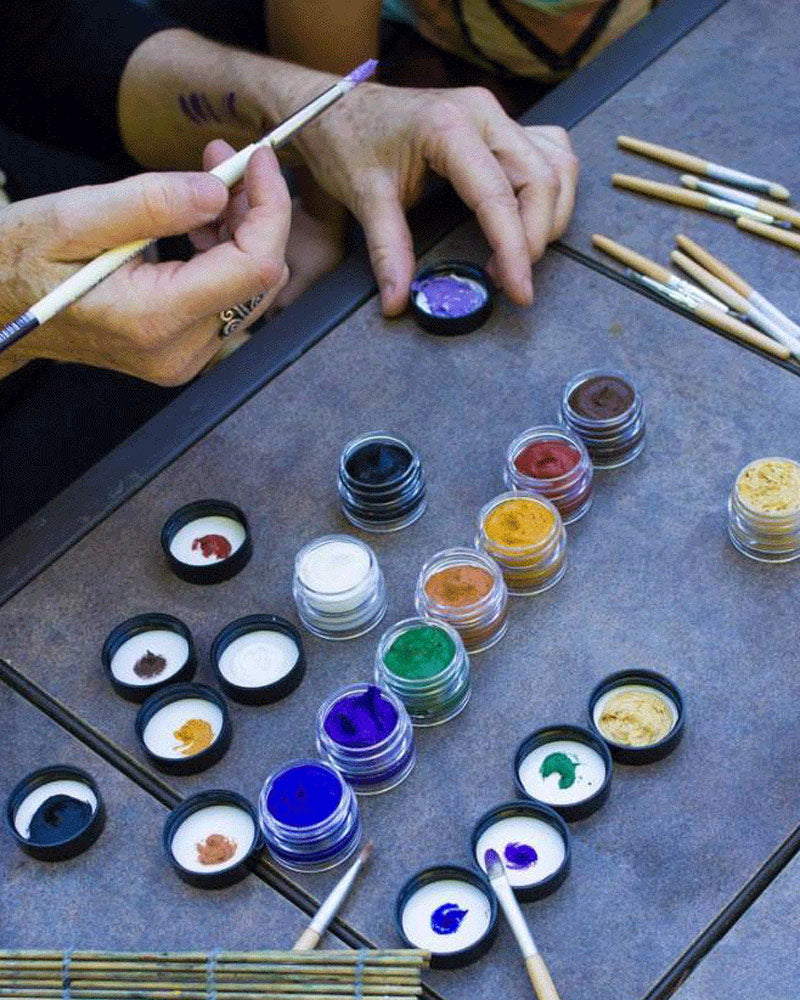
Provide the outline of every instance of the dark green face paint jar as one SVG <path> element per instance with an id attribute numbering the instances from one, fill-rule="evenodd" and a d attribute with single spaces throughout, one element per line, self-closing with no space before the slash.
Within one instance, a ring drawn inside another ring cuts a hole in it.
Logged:
<path id="1" fill-rule="evenodd" d="M 470 668 L 469 659 L 459 634 L 450 626 L 445 623 L 424 618 L 410 618 L 397 623 L 383 635 L 378 646 L 375 665 L 376 682 L 392 691 L 403 703 L 414 725 L 422 727 L 438 725 L 452 719 L 462 711 L 470 697 Z"/>

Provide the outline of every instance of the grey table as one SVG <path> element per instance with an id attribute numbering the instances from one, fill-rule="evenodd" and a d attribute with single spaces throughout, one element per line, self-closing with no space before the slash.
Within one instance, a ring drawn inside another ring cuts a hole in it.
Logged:
<path id="1" fill-rule="evenodd" d="M 395 535 L 371 537 L 390 586 L 386 626 L 412 611 L 413 584 L 423 560 L 443 546 L 470 543 L 479 506 L 500 490 L 504 446 L 523 427 L 553 420 L 563 382 L 586 367 L 609 364 L 630 372 L 648 407 L 648 445 L 642 457 L 625 470 L 599 475 L 594 509 L 569 534 L 569 570 L 563 582 L 542 597 L 513 600 L 509 636 L 475 661 L 475 692 L 466 713 L 445 727 L 418 733 L 419 764 L 404 786 L 362 804 L 365 828 L 379 847 L 372 870 L 343 912 L 335 934 L 342 942 L 398 945 L 392 917 L 395 893 L 413 870 L 439 860 L 467 863 L 470 826 L 486 807 L 513 797 L 511 759 L 525 733 L 547 722 L 585 721 L 588 691 L 606 672 L 633 664 L 660 668 L 682 686 L 688 702 L 687 736 L 674 755 L 651 768 L 616 768 L 611 800 L 597 816 L 574 826 L 574 871 L 559 893 L 526 909 L 564 998 L 662 998 L 707 953 L 794 848 L 797 818 L 795 767 L 800 741 L 794 713 L 800 682 L 790 668 L 798 567 L 763 567 L 741 558 L 725 540 L 723 506 L 733 478 L 745 461 L 766 453 L 794 454 L 800 405 L 795 374 L 620 285 L 582 256 L 586 234 L 616 218 L 624 196 L 607 187 L 615 132 L 639 129 L 610 110 L 657 105 L 668 77 L 680 91 L 697 62 L 731 50 L 745 23 L 759 26 L 761 45 L 777 53 L 786 27 L 760 21 L 760 4 L 731 0 L 575 127 L 586 189 L 566 242 L 537 268 L 537 304 L 522 312 L 501 301 L 481 332 L 452 342 L 430 338 L 406 319 L 386 324 L 373 297 L 250 398 L 239 384 L 236 409 L 194 445 L 191 434 L 159 453 L 161 422 L 57 502 L 5 548 L 7 601 L 0 609 L 0 676 L 36 706 L 98 753 L 96 770 L 113 765 L 135 801 L 149 802 L 147 876 L 172 880 L 157 846 L 166 801 L 204 787 L 231 787 L 254 799 L 267 773 L 288 757 L 313 751 L 314 716 L 322 700 L 340 684 L 369 677 L 380 629 L 348 644 L 330 644 L 307 636 L 308 677 L 292 698 L 263 710 L 232 706 L 234 745 L 213 771 L 164 784 L 138 753 L 132 726 L 135 709 L 112 693 L 99 665 L 99 649 L 110 627 L 131 614 L 154 609 L 176 614 L 192 628 L 201 653 L 200 680 L 210 680 L 207 650 L 220 626 L 242 614 L 265 610 L 294 618 L 290 589 L 292 556 L 308 538 L 347 526 L 336 504 L 335 467 L 343 443 L 360 430 L 392 426 L 421 448 L 430 485 L 430 509 L 416 525 Z M 256 553 L 244 573 L 218 588 L 193 588 L 170 575 L 157 544 L 160 527 L 170 510 L 200 495 L 218 495 L 242 505 L 251 520 Z M 503 929 L 491 955 L 465 971 L 430 974 L 429 985 L 447 998 L 527 995 L 511 936 Z M 263 905 L 283 934 L 285 906 L 309 911 L 336 874 L 292 878 L 265 861 L 243 889 L 242 912 Z M 645 234 L 673 232 L 679 212 L 641 203 L 629 230 L 608 232 L 655 253 Z M 230 378 L 266 358 L 276 371 L 286 366 L 273 341 L 248 345 L 209 382 L 212 401 Z M 708 123 L 702 151 L 725 153 L 727 109 L 706 108 L 695 86 L 692 107 Z M 483 256 L 486 248 L 468 225 L 434 248 L 432 256 Z M 160 929 L 175 907 L 190 914 L 198 896 L 175 882 L 168 905 L 153 918 Z M 767 161 L 745 158 L 765 124 L 754 116 L 737 165 L 766 171 Z M 41 868 L 25 862 L 25 906 L 34 913 Z M 60 538 L 64 554 L 43 569 L 36 538 Z M 81 502 L 106 474 L 102 518 Z M 737 68 L 764 91 L 762 67 L 755 58 Z M 105 869 L 99 846 L 75 865 Z M 8 779 L 42 762 L 22 755 Z M 225 948 L 236 932 L 222 924 L 214 942 Z M 72 927 L 78 939 L 93 929 L 80 914 Z M 144 930 L 131 929 L 127 946 L 145 946 Z M 28 939 L 10 930 L 2 940 L 22 947 Z M 48 870 L 48 880 L 70 879 L 69 870 Z M 195 398 L 196 423 L 209 420 Z M 792 184 L 789 158 L 779 177 Z M 9 715 L 34 713 L 16 702 Z"/>

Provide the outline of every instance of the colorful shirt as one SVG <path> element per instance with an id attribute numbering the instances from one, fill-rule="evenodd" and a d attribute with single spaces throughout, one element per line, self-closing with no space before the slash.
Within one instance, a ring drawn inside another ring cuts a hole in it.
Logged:
<path id="1" fill-rule="evenodd" d="M 420 34 L 433 44 L 451 53 L 501 73 L 543 80 L 557 80 L 590 60 L 647 14 L 660 0 L 384 0 L 384 17 L 412 24 Z"/>

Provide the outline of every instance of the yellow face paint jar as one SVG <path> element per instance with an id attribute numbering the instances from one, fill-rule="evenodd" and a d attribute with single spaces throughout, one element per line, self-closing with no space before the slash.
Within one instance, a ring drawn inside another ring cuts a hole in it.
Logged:
<path id="1" fill-rule="evenodd" d="M 735 482 L 728 503 L 728 534 L 735 547 L 746 556 L 763 562 L 787 562 L 800 557 L 800 465 L 793 460 L 777 457 L 754 460 L 742 469 Z"/>
<path id="2" fill-rule="evenodd" d="M 562 519 L 557 509 L 548 499 L 531 493 L 509 492 L 496 497 L 484 506 L 480 513 L 475 545 L 496 561 L 500 567 L 510 593 L 518 596 L 531 595 L 547 590 L 560 580 L 565 571 L 566 535 Z"/>

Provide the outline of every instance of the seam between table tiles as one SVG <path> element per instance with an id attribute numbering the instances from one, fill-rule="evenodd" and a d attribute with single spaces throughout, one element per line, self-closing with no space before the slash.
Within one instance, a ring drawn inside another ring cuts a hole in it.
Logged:
<path id="1" fill-rule="evenodd" d="M 184 797 L 163 779 L 104 735 L 101 731 L 81 718 L 66 705 L 5 660 L 0 657 L 0 681 L 121 774 L 166 807 L 172 810 Z M 259 859 L 248 863 L 251 872 L 270 888 L 307 915 L 312 916 L 319 908 L 320 902 L 301 886 L 266 862 Z M 378 949 L 378 945 L 351 925 L 336 917 L 329 927 L 329 931 L 351 948 Z M 423 983 L 423 996 L 430 1000 L 446 1000 L 440 993 Z"/>

